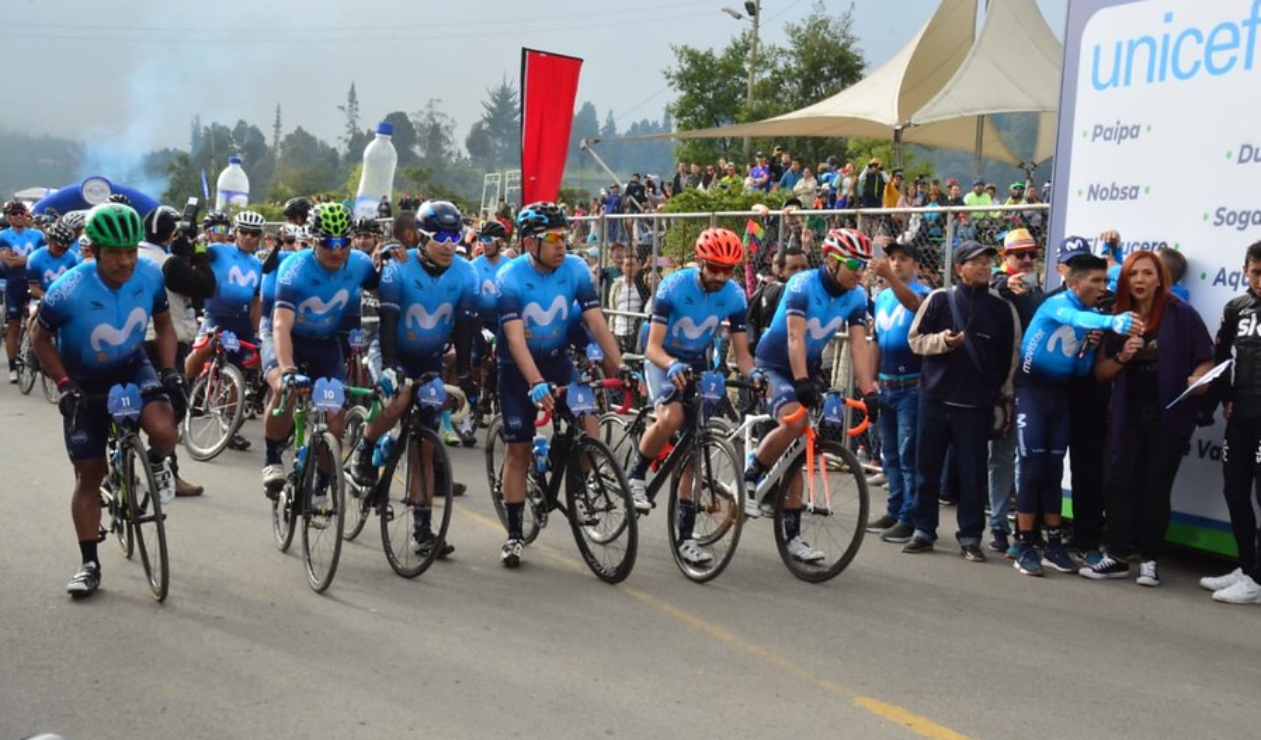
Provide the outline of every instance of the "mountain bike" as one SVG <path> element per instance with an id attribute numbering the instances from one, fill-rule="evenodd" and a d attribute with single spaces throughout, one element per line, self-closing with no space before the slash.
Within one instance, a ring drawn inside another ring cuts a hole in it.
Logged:
<path id="1" fill-rule="evenodd" d="M 338 412 L 345 406 L 347 398 L 371 395 L 373 390 L 346 388 L 339 380 L 323 378 L 313 381 L 305 375 L 294 375 L 282 389 L 281 402 L 272 415 L 280 416 L 290 402 L 294 402 L 294 446 L 296 450 L 291 471 L 272 501 L 272 521 L 275 544 L 281 552 L 287 551 L 301 520 L 303 558 L 310 587 L 319 594 L 331 585 L 339 561 L 346 512 L 341 449 L 340 442 L 327 427 L 326 415 Z"/>
<path id="2" fill-rule="evenodd" d="M 113 533 L 125 558 L 131 559 L 137 551 L 153 597 L 159 602 L 165 601 L 169 587 L 168 555 L 165 528 L 165 519 L 154 475 L 149 464 L 147 453 L 139 434 L 139 422 L 144 400 L 148 396 L 167 393 L 162 387 L 142 391 L 134 384 L 114 385 L 105 396 L 84 396 L 86 403 L 104 403 L 111 418 L 106 450 L 107 473 L 99 492 L 103 507 L 111 517 L 108 529 L 102 527 L 99 539 L 103 541 L 108 531 Z M 71 421 L 71 429 L 76 429 L 77 416 Z"/>
<path id="3" fill-rule="evenodd" d="M 628 577 L 634 565 L 638 540 L 636 516 L 623 469 L 604 443 L 586 433 L 579 420 L 582 415 L 596 412 L 596 396 L 591 386 L 580 382 L 569 386 L 551 386 L 556 400 L 554 412 L 535 421 L 535 428 L 541 428 L 554 421 L 554 431 L 550 439 L 539 433 L 534 440 L 535 455 L 527 475 L 527 490 L 523 521 L 524 542 L 532 543 L 547 524 L 552 511 L 559 510 L 568 520 L 579 551 L 584 561 L 596 576 L 607 583 L 617 583 Z M 506 453 L 502 417 L 496 416 L 488 430 L 485 457 L 487 474 L 493 506 L 502 524 L 507 528 L 507 515 L 503 499 L 503 464 Z M 623 385 L 621 380 L 608 379 L 601 382 L 601 388 L 608 389 Z M 560 502 L 560 488 L 565 487 L 565 501 Z M 629 409 L 629 393 L 623 411 Z"/>
<path id="4" fill-rule="evenodd" d="M 709 423 L 719 404 L 727 400 L 724 377 L 718 372 L 705 372 L 698 378 L 688 374 L 688 387 L 678 396 L 686 411 L 686 423 L 650 465 L 655 475 L 648 484 L 647 497 L 655 504 L 656 497 L 668 483 L 667 531 L 672 555 L 681 572 L 694 582 L 706 582 L 720 575 L 734 556 L 742 530 L 744 499 L 742 468 L 739 458 L 719 427 L 710 427 Z M 651 406 L 644 405 L 630 418 L 612 412 L 600 417 L 601 436 L 624 469 L 628 467 L 653 416 Z M 683 507 L 694 507 L 693 540 L 711 558 L 704 562 L 690 562 L 680 553 L 679 516 Z"/>
<path id="5" fill-rule="evenodd" d="M 240 369 L 229 359 L 229 355 L 240 352 L 245 356 L 242 364 L 258 364 L 258 354 L 255 344 L 241 341 L 233 332 L 212 327 L 207 337 L 212 346 L 212 354 L 203 371 L 193 382 L 189 396 L 189 406 L 183 422 L 183 443 L 192 458 L 199 461 L 209 461 L 218 456 L 239 431 L 244 421 L 246 405 L 246 382 Z"/>
<path id="6" fill-rule="evenodd" d="M 866 406 L 860 401 L 847 398 L 835 388 L 827 393 L 820 409 L 812 415 L 803 435 L 794 440 L 757 485 L 755 495 L 765 513 L 773 515 L 776 544 L 783 563 L 795 577 L 818 584 L 836 577 L 852 562 L 862 543 L 869 515 L 868 485 L 865 472 L 856 455 L 845 445 L 816 433 L 815 425 L 840 426 L 852 437 L 863 433 L 869 425 Z M 789 551 L 784 525 L 786 517 L 795 516 L 785 505 L 794 497 L 801 497 L 800 536 L 815 547 L 824 557 L 814 561 L 802 560 Z M 772 415 L 750 413 L 760 400 L 755 399 L 742 410 L 742 422 L 727 433 L 729 442 L 739 440 L 748 455 L 757 448 L 755 430 L 776 419 Z M 729 387 L 753 390 L 752 383 L 734 380 L 727 382 Z M 808 414 L 804 406 L 786 420 L 793 423 Z M 846 418 L 852 412 L 862 416 L 852 428 Z"/>
<path id="7" fill-rule="evenodd" d="M 365 489 L 356 484 L 348 471 L 343 475 L 354 500 L 349 505 L 350 525 L 344 536 L 350 541 L 359 535 L 373 509 L 378 514 L 383 548 L 388 562 L 398 575 L 408 578 L 417 577 L 445 554 L 446 538 L 453 510 L 454 470 L 445 446 L 434 428 L 443 411 L 454 408 L 452 423 L 460 423 L 469 412 L 469 404 L 457 387 L 443 385 L 440 375 L 429 374 L 417 379 L 406 379 L 402 386 L 414 389 L 414 396 L 395 433 L 381 435 L 373 452 L 378 474 L 376 485 Z M 374 419 L 379 410 L 379 396 L 376 391 L 368 391 L 372 396 L 371 408 L 354 407 L 348 411 L 343 436 L 346 443 L 346 463 L 362 436 L 364 427 Z M 422 541 L 418 535 L 429 531 L 434 538 Z M 396 482 L 395 475 L 401 462 L 403 468 L 401 478 Z"/>

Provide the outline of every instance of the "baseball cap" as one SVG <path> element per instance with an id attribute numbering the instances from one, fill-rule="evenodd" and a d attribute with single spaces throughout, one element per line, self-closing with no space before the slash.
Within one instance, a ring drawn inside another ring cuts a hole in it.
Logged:
<path id="1" fill-rule="evenodd" d="M 1008 231 L 1004 239 L 1004 243 L 1003 252 L 1008 252 L 1028 250 L 1036 250 L 1039 246 L 1028 230 L 1024 228 L 1018 228 Z"/>
<path id="2" fill-rule="evenodd" d="M 755 155 L 756 158 L 765 158 L 767 155 L 762 151 L 757 151 Z"/>
<path id="3" fill-rule="evenodd" d="M 917 262 L 920 262 L 920 252 L 914 243 L 903 243 L 893 242 L 883 247 L 883 251 L 887 255 L 897 250 L 901 250 L 911 259 Z"/>
<path id="4" fill-rule="evenodd" d="M 892 176 L 897 177 L 903 177 L 904 173 L 901 168 L 897 168 L 892 171 Z"/>
<path id="5" fill-rule="evenodd" d="M 1088 241 L 1084 237 L 1078 236 L 1067 236 L 1061 243 L 1057 251 L 1057 262 L 1061 264 L 1065 264 L 1076 258 L 1086 256 L 1093 256 L 1093 252 Z"/>
<path id="6" fill-rule="evenodd" d="M 961 264 L 979 256 L 984 255 L 993 256 L 997 255 L 998 251 L 995 247 L 987 246 L 975 241 L 966 241 L 956 247 L 953 256 L 953 261 L 956 265 Z"/>
<path id="7" fill-rule="evenodd" d="M 1012 183 L 1009 187 L 1010 190 L 1014 190 L 1018 189 L 1022 190 L 1026 189 L 1026 184 L 1022 181 L 1018 181 Z"/>
<path id="8" fill-rule="evenodd" d="M 982 185 L 983 187 L 986 183 L 984 179 L 978 177 L 973 180 L 972 183 L 973 186 Z"/>

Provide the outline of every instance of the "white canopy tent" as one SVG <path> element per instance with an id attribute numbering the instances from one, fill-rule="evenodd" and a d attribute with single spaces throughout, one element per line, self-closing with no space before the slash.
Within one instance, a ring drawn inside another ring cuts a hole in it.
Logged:
<path id="1" fill-rule="evenodd" d="M 819 136 L 880 138 L 971 152 L 976 144 L 976 119 L 944 120 L 921 126 L 907 126 L 914 112 L 930 100 L 951 78 L 963 63 L 974 42 L 977 0 L 950 0 L 941 4 L 926 25 L 889 61 L 860 81 L 829 98 L 801 109 L 759 122 L 638 137 L 642 139 Z M 1009 150 L 992 124 L 986 121 L 984 153 L 988 158 L 1019 165 L 1020 159 Z"/>
<path id="2" fill-rule="evenodd" d="M 1003 113 L 1028 112 L 1039 113 L 1039 132 L 1031 163 L 1041 162 L 1053 155 L 1062 70 L 1063 49 L 1033 0 L 991 0 L 981 32 L 962 63 L 948 82 L 910 118 L 913 127 L 946 121 Z"/>

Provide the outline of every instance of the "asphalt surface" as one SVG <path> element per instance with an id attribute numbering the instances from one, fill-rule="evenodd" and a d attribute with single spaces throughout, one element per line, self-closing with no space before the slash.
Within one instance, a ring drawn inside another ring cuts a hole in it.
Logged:
<path id="1" fill-rule="evenodd" d="M 1217 605 L 1195 585 L 1199 576 L 1223 571 L 1223 563 L 1179 556 L 1162 564 L 1163 587 L 1145 590 L 1131 581 L 1091 582 L 1076 576 L 1023 577 L 1001 558 L 969 565 L 944 541 L 933 555 L 908 556 L 870 536 L 852 566 L 833 582 L 816 587 L 793 579 L 778 561 L 769 522 L 750 522 L 731 568 L 707 586 L 683 579 L 667 551 L 663 507 L 641 521 L 640 555 L 633 575 L 621 586 L 606 586 L 586 571 L 567 529 L 553 524 L 527 549 L 522 568 L 508 572 L 497 563 L 502 537 L 483 482 L 481 449 L 453 451 L 457 472 L 471 486 L 452 519 L 453 556 L 412 582 L 394 575 L 382 555 L 375 520 L 345 549 L 333 587 L 321 597 L 308 589 L 297 546 L 285 555 L 273 548 L 267 502 L 259 490 L 261 426 L 248 421 L 244 432 L 256 448 L 205 464 L 185 462 L 186 477 L 207 487 L 204 498 L 178 500 L 168 508 L 172 590 L 165 605 L 152 601 L 138 563 L 125 561 L 112 540 L 102 543 L 103 587 L 93 598 L 75 603 L 63 591 L 78 562 L 68 504 L 72 481 L 55 407 L 0 386 L 0 492 L 8 505 L 0 548 L 0 740 L 45 731 L 73 740 L 104 738 L 597 738 L 1001 738 L 1254 738 L 1261 715 L 1256 700 L 1261 681 L 1261 608 Z M 943 512 L 944 540 L 950 540 L 952 512 Z"/>

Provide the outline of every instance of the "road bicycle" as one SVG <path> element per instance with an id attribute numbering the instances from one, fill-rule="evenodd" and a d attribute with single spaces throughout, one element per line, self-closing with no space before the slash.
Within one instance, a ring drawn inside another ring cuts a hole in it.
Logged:
<path id="1" fill-rule="evenodd" d="M 142 391 L 134 384 L 120 384 L 112 387 L 106 396 L 84 396 L 84 403 L 104 403 L 111 418 L 106 448 L 107 473 L 99 490 L 102 506 L 110 516 L 108 530 L 103 525 L 99 538 L 102 542 L 108 533 L 113 533 L 125 558 L 130 559 L 138 552 L 152 596 L 160 603 L 168 596 L 169 582 L 168 555 L 165 527 L 165 519 L 154 474 L 150 466 L 147 453 L 139 434 L 139 421 L 145 398 L 168 392 L 160 387 Z M 71 420 L 71 430 L 76 429 L 77 415 Z"/>
<path id="2" fill-rule="evenodd" d="M 372 395 L 372 390 L 345 387 L 339 380 L 323 378 L 314 381 L 306 375 L 293 375 L 282 389 L 281 402 L 272 414 L 279 417 L 293 401 L 294 439 L 295 453 L 291 470 L 280 489 L 267 492 L 272 501 L 272 521 L 275 544 L 281 552 L 287 552 L 300 520 L 302 535 L 302 553 L 309 584 L 314 591 L 321 594 L 331 585 L 339 562 L 346 513 L 341 444 L 328 428 L 327 415 L 342 411 L 348 398 Z"/>
<path id="3" fill-rule="evenodd" d="M 834 388 L 826 393 L 820 409 L 810 416 L 805 430 L 773 464 L 756 487 L 754 495 L 764 513 L 773 516 L 776 544 L 783 563 L 796 578 L 815 583 L 828 581 L 843 572 L 857 554 L 865 533 L 869 512 L 868 486 L 865 472 L 856 455 L 842 443 L 816 433 L 816 425 L 841 426 L 850 437 L 862 434 L 869 425 L 866 406 L 863 402 L 847 398 Z M 723 431 L 728 441 L 738 443 L 747 456 L 757 449 L 756 430 L 776 421 L 772 415 L 750 413 L 760 401 L 756 397 L 741 410 L 743 419 L 738 426 Z M 823 556 L 817 560 L 804 560 L 790 552 L 784 521 L 794 515 L 787 504 L 800 499 L 800 536 Z M 753 384 L 733 379 L 726 384 L 731 388 L 753 390 Z M 808 415 L 804 406 L 785 421 L 792 423 Z M 848 426 L 846 417 L 855 412 L 861 417 L 856 426 Z"/>
<path id="4" fill-rule="evenodd" d="M 34 348 L 33 338 L 27 328 L 27 322 L 23 321 L 20 328 L 19 352 L 15 359 L 19 391 L 24 395 L 30 395 L 37 380 L 41 383 L 44 398 L 51 403 L 56 403 L 59 395 L 53 378 L 43 371 L 39 364 Z M 29 306 L 29 317 L 33 319 L 38 309 L 38 300 L 33 300 Z"/>
<path id="5" fill-rule="evenodd" d="M 612 585 L 627 578 L 634 566 L 638 541 L 636 516 L 623 469 L 605 444 L 585 432 L 580 421 L 581 416 L 594 413 L 596 408 L 595 392 L 589 385 L 580 382 L 567 386 L 551 386 L 555 402 L 555 410 L 535 421 L 536 430 L 555 422 L 551 439 L 540 433 L 534 438 L 534 455 L 527 474 L 523 529 L 524 543 L 531 544 L 548 522 L 551 512 L 558 511 L 568 520 L 579 551 L 585 563 L 599 579 Z M 506 453 L 502 416 L 496 416 L 488 430 L 485 455 L 486 470 L 493 506 L 502 524 L 507 528 L 507 514 L 503 499 L 503 465 Z M 602 389 L 624 386 L 619 379 L 606 379 L 600 383 Z M 627 391 L 623 411 L 629 410 L 629 395 Z M 559 500 L 564 485 L 564 501 Z"/>
<path id="6" fill-rule="evenodd" d="M 695 377 L 689 371 L 687 388 L 678 396 L 688 419 L 650 466 L 655 475 L 648 484 L 646 494 L 654 505 L 660 490 L 668 485 L 667 530 L 672 555 L 681 572 L 694 582 L 706 582 L 722 574 L 734 555 L 741 536 L 744 502 L 742 467 L 739 458 L 719 427 L 710 427 L 709 423 L 719 404 L 726 401 L 725 380 L 720 373 L 710 371 Z M 600 416 L 601 437 L 610 448 L 616 460 L 627 470 L 645 431 L 654 418 L 651 407 L 645 403 L 631 418 L 612 412 Z M 679 515 L 683 508 L 694 508 L 693 539 L 709 559 L 702 562 L 686 559 L 680 551 Z"/>
<path id="7" fill-rule="evenodd" d="M 369 390 L 371 405 L 366 409 L 358 405 L 347 412 L 343 436 L 345 442 L 344 477 L 353 500 L 348 505 L 349 525 L 344 534 L 345 540 L 354 540 L 360 533 L 374 509 L 379 518 L 382 543 L 387 561 L 398 575 L 409 578 L 417 577 L 448 552 L 446 538 L 453 510 L 454 472 L 450 458 L 434 427 L 444 410 L 453 409 L 453 423 L 459 424 L 469 412 L 469 404 L 457 387 L 444 385 L 438 374 L 428 374 L 418 379 L 406 379 L 401 386 L 414 389 L 413 398 L 394 433 L 382 435 L 377 441 L 373 454 L 378 473 L 376 484 L 367 488 L 357 485 L 348 469 L 350 458 L 366 427 L 380 412 L 380 394 Z M 401 476 L 395 476 L 402 464 Z M 423 534 L 432 533 L 432 540 Z"/>
<path id="8" fill-rule="evenodd" d="M 183 422 L 182 437 L 185 448 L 193 459 L 204 462 L 215 459 L 239 432 L 244 421 L 246 408 L 249 403 L 246 381 L 242 372 L 230 359 L 230 355 L 240 353 L 242 366 L 257 366 L 259 362 L 257 346 L 238 338 L 234 332 L 212 327 L 206 337 L 212 346 L 212 353 L 202 373 L 193 382 L 189 396 L 189 406 Z"/>

